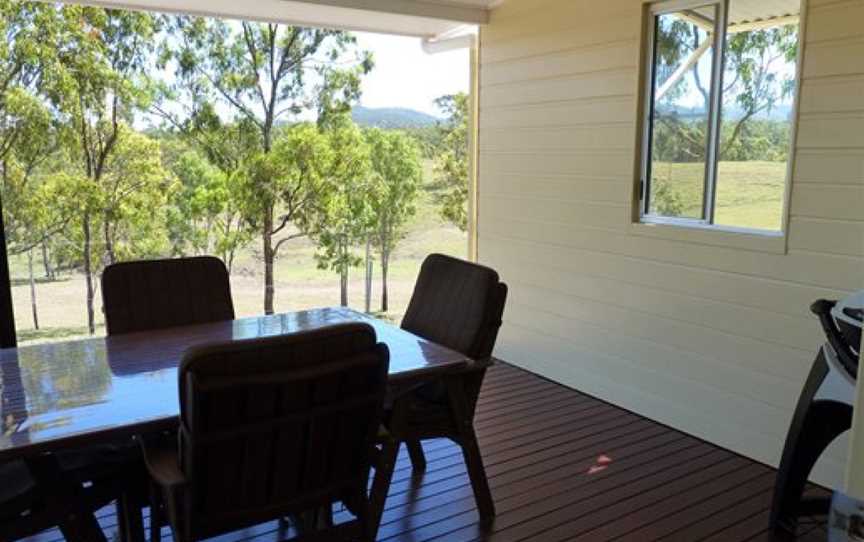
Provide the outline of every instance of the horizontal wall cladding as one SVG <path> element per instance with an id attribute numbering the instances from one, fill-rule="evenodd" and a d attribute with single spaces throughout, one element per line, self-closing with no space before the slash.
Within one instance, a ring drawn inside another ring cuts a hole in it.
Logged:
<path id="1" fill-rule="evenodd" d="M 512 288 L 497 354 L 503 358 L 597 396 L 768 463 L 777 463 L 791 412 L 822 336 L 808 305 L 817 298 L 837 298 L 864 287 L 864 38 L 859 27 L 864 17 L 864 0 L 809 0 L 796 146 L 790 197 L 788 250 L 781 252 L 640 234 L 630 226 L 636 157 L 642 3 L 636 0 L 509 0 L 493 12 L 490 24 L 481 29 L 479 177 L 479 253 L 481 261 L 496 268 Z M 839 443 L 820 464 L 815 478 L 829 485 L 841 479 L 844 447 Z"/>

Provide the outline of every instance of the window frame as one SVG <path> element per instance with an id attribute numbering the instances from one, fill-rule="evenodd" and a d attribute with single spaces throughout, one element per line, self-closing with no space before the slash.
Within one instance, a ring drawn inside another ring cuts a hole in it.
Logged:
<path id="1" fill-rule="evenodd" d="M 729 6 L 730 0 L 662 0 L 647 4 L 644 31 L 643 80 L 640 84 L 642 95 L 640 121 L 642 125 L 637 146 L 639 153 L 636 201 L 637 206 L 636 224 L 667 226 L 714 232 L 722 232 L 772 238 L 785 237 L 788 229 L 788 216 L 790 181 L 795 154 L 801 74 L 801 54 L 803 50 L 803 16 L 798 20 L 798 53 L 792 109 L 792 124 L 790 134 L 790 148 L 784 187 L 781 228 L 777 230 L 715 224 L 719 140 L 722 121 L 722 93 L 725 64 Z M 712 7 L 717 11 L 712 39 L 713 52 L 708 117 L 708 132 L 701 218 L 676 217 L 650 213 L 651 172 L 650 168 L 654 125 L 656 69 L 655 70 L 657 24 L 660 16 L 688 9 Z"/>

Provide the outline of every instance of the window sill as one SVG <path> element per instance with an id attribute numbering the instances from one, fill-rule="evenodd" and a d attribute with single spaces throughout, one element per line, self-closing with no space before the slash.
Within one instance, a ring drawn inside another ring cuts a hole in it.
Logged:
<path id="1" fill-rule="evenodd" d="M 739 231 L 715 226 L 706 226 L 641 222 L 630 223 L 629 231 L 631 235 L 688 243 L 722 247 L 759 252 L 779 254 L 786 254 L 787 250 L 786 235 L 782 232 Z"/>

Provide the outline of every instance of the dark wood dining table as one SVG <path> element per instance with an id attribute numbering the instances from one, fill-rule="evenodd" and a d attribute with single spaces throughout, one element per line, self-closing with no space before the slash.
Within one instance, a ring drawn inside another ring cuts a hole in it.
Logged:
<path id="1" fill-rule="evenodd" d="M 24 346 L 0 350 L 0 410 L 2 429 L 0 437 L 0 461 L 25 460 L 38 482 L 57 475 L 58 470 L 49 459 L 56 452 L 124 441 L 138 435 L 176 428 L 179 413 L 177 368 L 187 348 L 207 343 L 249 339 L 292 333 L 345 322 L 367 322 L 374 327 L 380 341 L 390 348 L 389 383 L 395 392 L 464 368 L 472 362 L 462 354 L 414 335 L 386 322 L 346 308 L 325 308 L 290 313 L 72 341 Z M 95 519 L 83 518 L 91 526 L 69 526 L 79 532 L 86 531 L 98 539 L 100 534 L 92 533 Z M 50 491 L 63 493 L 62 484 Z M 79 514 L 74 521 L 83 521 Z"/>

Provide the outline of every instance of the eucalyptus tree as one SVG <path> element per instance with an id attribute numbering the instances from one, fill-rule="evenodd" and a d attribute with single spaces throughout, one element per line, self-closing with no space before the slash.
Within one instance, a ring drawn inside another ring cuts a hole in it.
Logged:
<path id="1" fill-rule="evenodd" d="M 2 198 L 7 241 L 10 254 L 31 253 L 36 246 L 46 245 L 36 232 L 46 234 L 62 226 L 59 213 L 52 213 L 52 219 L 47 219 L 48 210 L 38 201 L 45 190 L 36 174 L 58 148 L 57 126 L 52 114 L 52 104 L 57 102 L 58 81 L 62 73 L 61 51 L 68 28 L 68 22 L 57 7 L 49 3 L 0 0 L 0 32 L 4 38 L 0 45 L 0 164 L 3 182 L 0 192 Z M 37 227 L 36 213 L 40 213 L 38 223 L 45 227 Z"/>
<path id="2" fill-rule="evenodd" d="M 57 124 L 52 115 L 52 105 L 57 99 L 57 84 L 62 68 L 61 55 L 63 36 L 67 30 L 66 21 L 55 6 L 47 3 L 0 0 L 0 30 L 4 38 L 0 45 L 0 187 L 8 255 L 27 254 L 33 327 L 39 329 L 33 261 L 33 251 L 41 245 L 48 270 L 46 240 L 65 226 L 68 215 L 55 200 L 53 193 L 55 177 L 45 175 L 46 165 L 54 158 L 59 146 Z"/>
<path id="3" fill-rule="evenodd" d="M 216 114 L 213 103 L 204 103 L 184 118 L 178 118 L 164 108 L 165 103 L 156 103 L 153 107 L 157 114 L 169 121 L 170 131 L 167 139 L 173 152 L 166 153 L 164 160 L 180 181 L 181 187 L 172 199 L 169 227 L 173 250 L 177 254 L 185 254 L 189 249 L 194 253 L 218 253 L 231 273 L 236 253 L 252 241 L 255 233 L 254 216 L 250 216 L 243 191 L 250 165 L 260 151 L 257 127 L 248 118 L 226 123 Z"/>
<path id="4" fill-rule="evenodd" d="M 4 225 L 7 252 L 10 257 L 25 254 L 27 257 L 33 327 L 38 330 L 39 326 L 34 269 L 34 251 L 39 247 L 44 247 L 47 240 L 61 231 L 67 224 L 74 210 L 57 197 L 57 187 L 63 180 L 62 176 L 56 175 L 51 167 L 57 160 L 57 132 L 45 108 L 35 100 L 25 99 L 35 109 L 23 114 L 20 105 L 11 105 L 27 122 L 20 128 L 16 129 L 17 135 L 9 141 L 9 145 L 0 161 L 0 197 L 3 203 Z"/>
<path id="5" fill-rule="evenodd" d="M 0 160 L 4 159 L 17 142 L 37 134 L 32 127 L 46 128 L 47 124 L 49 99 L 57 100 L 58 82 L 62 73 L 62 53 L 68 29 L 68 22 L 57 7 L 48 3 L 13 0 L 0 0 L 0 32 L 3 36 L 0 46 Z"/>
<path id="6" fill-rule="evenodd" d="M 330 188 L 327 176 L 332 168 L 334 153 L 325 134 L 314 124 L 305 122 L 282 127 L 278 130 L 271 151 L 258 153 L 249 163 L 245 175 L 241 176 L 238 185 L 247 218 L 259 232 L 268 227 L 268 221 L 277 208 L 281 214 L 279 223 L 270 229 L 270 243 L 265 243 L 266 255 L 274 262 L 281 249 L 290 241 L 306 235 L 317 221 L 317 217 L 324 207 L 323 201 Z M 273 296 L 272 274 L 268 280 L 270 297 L 265 297 L 265 303 L 271 303 L 268 310 L 272 310 Z"/>
<path id="7" fill-rule="evenodd" d="M 77 185 L 79 191 L 81 260 L 85 277 L 87 321 L 89 332 L 95 332 L 94 296 L 94 271 L 102 257 L 93 250 L 98 222 L 104 218 L 102 183 L 107 164 L 117 147 L 123 124 L 133 124 L 135 113 L 146 108 L 150 100 L 149 83 L 155 39 L 159 29 L 158 19 L 145 12 L 113 10 L 69 4 L 60 8 L 65 19 L 69 21 L 62 61 L 63 69 L 58 79 L 57 93 L 61 117 L 65 124 L 66 142 L 71 155 L 79 165 L 82 177 Z"/>
<path id="8" fill-rule="evenodd" d="M 325 135 L 331 158 L 327 164 L 317 205 L 314 212 L 308 213 L 302 229 L 317 243 L 316 258 L 319 268 L 335 271 L 340 276 L 340 305 L 348 306 L 348 281 L 350 268 L 358 266 L 362 260 L 350 250 L 369 235 L 372 223 L 372 212 L 373 182 L 369 149 L 362 132 L 347 114 L 333 115 L 319 130 Z"/>
<path id="9" fill-rule="evenodd" d="M 177 255 L 217 253 L 224 261 L 230 274 L 233 270 L 233 264 L 237 251 L 251 240 L 251 230 L 244 219 L 238 196 L 241 177 L 236 171 L 226 172 L 214 165 L 196 149 L 187 149 L 170 162 L 169 167 L 178 180 L 178 190 L 172 193 L 168 219 L 168 231 L 173 253 Z"/>
<path id="10" fill-rule="evenodd" d="M 189 118 L 210 104 L 217 103 L 230 112 L 229 122 L 246 122 L 255 127 L 257 152 L 247 165 L 255 177 L 247 185 L 248 209 L 256 211 L 256 216 L 246 216 L 256 226 L 261 239 L 261 254 L 264 264 L 264 311 L 272 314 L 274 302 L 274 265 L 278 251 L 277 238 L 291 228 L 293 217 L 281 210 L 286 203 L 272 186 L 276 169 L 270 156 L 281 124 L 294 120 L 301 112 L 310 111 L 325 115 L 347 109 L 360 95 L 360 78 L 372 68 L 370 54 L 355 51 L 356 40 L 351 34 L 339 31 L 247 22 L 228 22 L 216 19 L 180 16 L 170 18 L 170 27 L 163 57 L 166 66 L 176 66 L 176 83 L 166 87 L 166 102 L 185 104 Z M 160 110 L 176 125 L 183 125 L 182 119 L 167 105 Z"/>
<path id="11" fill-rule="evenodd" d="M 369 202 L 371 209 L 371 225 L 370 234 L 379 252 L 381 269 L 381 312 L 389 311 L 388 275 L 391 256 L 398 242 L 404 237 L 406 223 L 416 214 L 416 204 L 422 179 L 421 152 L 414 139 L 404 133 L 395 131 L 384 131 L 375 128 L 365 131 L 365 139 L 370 148 L 372 180 Z"/>
<path id="12" fill-rule="evenodd" d="M 108 159 L 98 189 L 102 236 L 100 250 L 103 256 L 102 263 L 106 265 L 135 258 L 158 256 L 165 253 L 168 245 L 166 208 L 172 194 L 178 190 L 177 181 L 162 165 L 162 155 L 159 142 L 122 124 L 115 149 Z"/>

